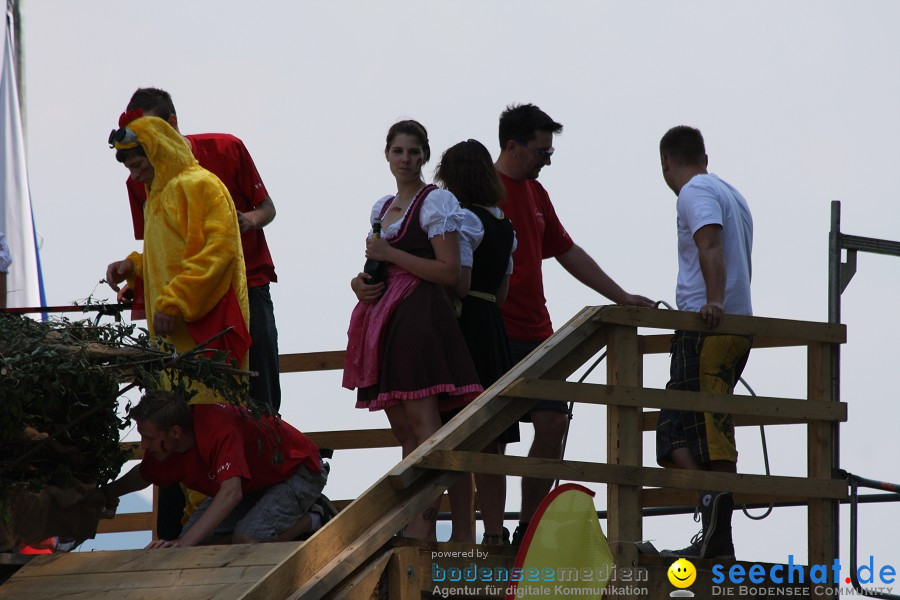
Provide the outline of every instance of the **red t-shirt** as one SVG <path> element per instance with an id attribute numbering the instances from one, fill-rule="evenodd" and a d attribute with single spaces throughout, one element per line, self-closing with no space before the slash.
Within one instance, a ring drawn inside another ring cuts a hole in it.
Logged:
<path id="1" fill-rule="evenodd" d="M 519 341 L 542 341 L 552 335 L 553 330 L 543 288 L 542 269 L 542 260 L 566 253 L 574 244 L 559 220 L 546 191 L 537 180 L 514 180 L 499 172 L 506 190 L 505 200 L 499 205 L 514 225 L 518 246 L 513 256 L 514 266 L 510 279 L 507 299 L 500 307 L 509 339 Z"/>
<path id="2" fill-rule="evenodd" d="M 184 454 L 173 453 L 160 462 L 150 453 L 145 453 L 139 471 L 144 480 L 160 486 L 182 483 L 191 489 L 212 497 L 217 493 L 222 482 L 235 476 L 242 477 L 242 491 L 247 493 L 285 481 L 303 463 L 313 474 L 322 472 L 318 448 L 309 438 L 285 422 L 269 417 L 254 418 L 231 404 L 192 404 L 195 445 Z"/>
<path id="3" fill-rule="evenodd" d="M 185 136 L 191 141 L 193 154 L 201 166 L 212 172 L 225 184 L 231 195 L 237 210 L 241 212 L 250 212 L 269 196 L 249 153 L 241 140 L 229 134 L 197 134 Z M 277 281 L 272 258 L 262 229 L 257 229 L 241 234 L 249 288 Z M 129 177 L 126 183 L 132 213 L 135 239 L 144 239 L 144 218 L 143 213 L 146 196 L 145 186 Z"/>

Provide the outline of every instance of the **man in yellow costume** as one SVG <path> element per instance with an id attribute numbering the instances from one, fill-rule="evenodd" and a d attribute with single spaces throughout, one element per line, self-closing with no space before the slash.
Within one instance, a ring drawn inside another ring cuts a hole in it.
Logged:
<path id="1" fill-rule="evenodd" d="M 159 336 L 184 353 L 229 328 L 228 332 L 206 346 L 225 351 L 238 366 L 246 368 L 249 343 L 247 285 L 236 210 L 226 187 L 215 175 L 199 166 L 182 137 L 165 121 L 156 117 L 144 116 L 140 110 L 124 113 L 119 122 L 120 128 L 111 132 L 109 144 L 116 149 L 116 159 L 130 171 L 131 177 L 147 186 L 144 253 L 133 252 L 126 259 L 110 263 L 105 280 L 118 292 L 118 284 L 127 279 L 133 290 L 142 290 L 149 315 L 148 324 L 151 337 Z M 218 400 L 209 390 L 201 389 L 191 402 L 208 402 Z"/>
<path id="2" fill-rule="evenodd" d="M 135 110 L 123 113 L 119 120 L 119 127 L 110 134 L 109 145 L 116 150 L 116 159 L 129 170 L 131 177 L 146 186 L 144 252 L 132 252 L 126 259 L 110 263 L 105 280 L 115 291 L 126 278 L 131 289 L 144 296 L 150 337 L 159 336 L 182 353 L 202 344 L 213 350 L 223 350 L 240 368 L 247 369 L 250 344 L 248 298 L 245 267 L 236 210 L 227 188 L 215 175 L 199 166 L 184 138 L 164 120 Z M 164 540 L 177 538 L 183 523 L 182 510 L 186 502 L 179 484 L 161 489 L 157 535 Z M 221 402 L 222 398 L 204 386 L 194 383 L 191 404 Z M 187 515 L 204 499 L 201 494 L 192 491 L 187 498 Z M 169 387 L 171 382 L 161 381 L 163 387 Z M 225 334 L 206 342 L 226 330 Z"/>

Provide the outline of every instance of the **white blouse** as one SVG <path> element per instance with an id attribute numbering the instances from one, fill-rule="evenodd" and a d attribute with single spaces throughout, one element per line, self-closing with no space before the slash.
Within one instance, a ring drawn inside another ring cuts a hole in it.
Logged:
<path id="1" fill-rule="evenodd" d="M 473 254 L 480 244 L 484 235 L 484 228 L 480 218 L 471 211 L 467 209 L 462 209 L 465 214 L 465 219 L 460 234 L 461 258 L 461 266 L 471 268 L 473 264 Z M 513 243 L 506 273 L 506 275 L 511 275 L 513 271 L 513 260 L 512 253 L 517 249 L 517 239 L 514 232 Z M 502 218 L 503 214 L 502 210 L 496 206 L 492 207 L 483 207 L 497 218 Z"/>
<path id="2" fill-rule="evenodd" d="M 420 213 L 420 225 L 430 239 L 438 235 L 442 235 L 448 232 L 460 231 L 464 217 L 464 213 L 453 193 L 440 189 L 435 189 L 425 197 Z M 391 238 L 397 235 L 406 215 L 406 212 L 403 217 L 386 228 L 382 230 L 382 237 Z M 380 215 L 385 203 L 393 199 L 393 194 L 380 198 L 373 207 L 370 218 L 370 222 Z"/>

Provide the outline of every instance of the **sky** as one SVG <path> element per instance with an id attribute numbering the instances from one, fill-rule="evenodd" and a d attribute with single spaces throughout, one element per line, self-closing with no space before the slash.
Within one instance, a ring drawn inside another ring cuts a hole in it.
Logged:
<path id="1" fill-rule="evenodd" d="M 416 118 L 428 128 L 433 157 L 428 177 L 443 150 L 464 138 L 478 138 L 497 156 L 497 116 L 510 103 L 533 102 L 564 124 L 552 162 L 539 176 L 571 236 L 625 289 L 674 304 L 676 253 L 674 196 L 660 177 L 658 138 L 673 125 L 688 124 L 702 129 L 713 172 L 742 190 L 754 214 L 753 303 L 757 316 L 827 321 L 827 255 L 831 200 L 841 200 L 844 233 L 899 240 L 900 206 L 892 179 L 900 157 L 900 39 L 896 34 L 900 4 L 889 1 L 783 0 L 747 2 L 637 0 L 633 2 L 558 0 L 263 2 L 159 0 L 151 4 L 103 0 L 21 0 L 25 109 L 30 181 L 49 305 L 114 297 L 100 281 L 108 264 L 141 247 L 133 239 L 123 170 L 105 143 L 134 88 L 154 85 L 172 92 L 183 133 L 229 132 L 245 140 L 278 210 L 277 219 L 265 230 L 280 280 L 272 286 L 282 354 L 344 349 L 347 325 L 355 299 L 348 282 L 361 268 L 371 203 L 396 189 L 383 154 L 385 132 L 399 118 Z M 849 343 L 842 349 L 842 400 L 849 404 L 849 422 L 841 426 L 841 467 L 870 478 L 898 482 L 894 370 L 900 326 L 895 307 L 900 285 L 900 259 L 861 254 L 858 273 L 842 298 Z M 339 372 L 283 375 L 285 419 L 306 431 L 388 427 L 384 415 L 353 409 L 354 393 L 341 388 Z M 807 553 L 805 509 L 780 509 L 760 523 L 735 513 L 734 534 L 739 559 L 769 562 L 804 561 Z M 743 376 L 759 395 L 797 398 L 805 396 L 805 353 L 800 349 L 755 350 Z M 399 449 L 338 453 L 327 491 L 332 498 L 355 497 L 399 459 Z M 584 306 L 608 303 L 549 260 L 544 265 L 546 297 L 554 324 L 561 325 Z M 899 504 L 862 507 L 859 556 L 899 566 L 900 553 L 882 525 L 897 522 Z M 578 405 L 565 456 L 578 460 L 605 460 L 605 409 Z M 772 473 L 802 477 L 806 467 L 804 427 L 766 428 Z M 699 527 L 685 515 L 644 519 L 644 536 L 660 548 L 684 547 Z M 739 429 L 740 472 L 763 473 L 763 457 L 757 428 Z M 667 356 L 645 360 L 645 386 L 663 387 L 668 375 Z M 86 547 L 142 546 L 141 536 L 101 536 Z M 843 508 L 841 561 L 848 565 L 848 509 Z M 654 466 L 652 433 L 644 437 L 644 465 Z M 523 426 L 523 441 L 509 448 L 511 454 L 525 454 L 531 433 Z M 606 508 L 605 486 L 591 483 L 598 508 Z M 510 480 L 509 509 L 518 509 L 518 481 Z M 602 384 L 604 368 L 587 380 Z"/>

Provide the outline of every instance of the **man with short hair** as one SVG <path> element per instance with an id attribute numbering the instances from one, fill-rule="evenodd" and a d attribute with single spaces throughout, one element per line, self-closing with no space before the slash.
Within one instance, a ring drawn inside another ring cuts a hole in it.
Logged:
<path id="1" fill-rule="evenodd" d="M 678 271 L 676 302 L 679 310 L 697 312 L 709 329 L 717 328 L 723 314 L 752 315 L 750 287 L 753 226 L 751 213 L 743 196 L 732 186 L 707 170 L 708 160 L 702 134 L 693 127 L 679 126 L 669 130 L 660 141 L 660 153 L 663 176 L 670 189 L 677 195 Z M 729 415 L 662 409 L 657 426 L 657 461 L 663 467 L 736 473 L 737 450 L 735 445 L 733 416 Z M 751 341 L 748 337 L 700 332 L 677 331 L 674 336 L 670 379 L 666 389 L 688 390 L 731 395 L 749 356 Z M 674 551 L 664 550 L 662 555 L 725 559 L 734 559 L 731 521 L 734 504 L 731 492 L 704 491 L 700 493 L 700 512 L 703 530 L 688 547 Z"/>
<path id="2" fill-rule="evenodd" d="M 200 165 L 214 174 L 225 184 L 235 205 L 239 222 L 246 272 L 250 318 L 249 328 L 252 342 L 249 351 L 249 369 L 257 373 L 250 381 L 250 394 L 258 403 L 268 405 L 276 413 L 280 410 L 281 396 L 277 331 L 269 284 L 278 280 L 263 228 L 275 219 L 276 210 L 251 156 L 241 139 L 228 134 L 210 133 L 182 135 Z M 141 109 L 145 115 L 160 117 L 178 131 L 178 120 L 171 96 L 168 92 L 157 88 L 138 88 L 130 99 L 126 110 Z M 126 182 L 133 220 L 135 239 L 144 239 L 144 205 L 147 197 L 145 186 L 130 176 Z"/>
<path id="3" fill-rule="evenodd" d="M 580 246 L 574 243 L 558 219 L 547 192 L 537 180 L 543 167 L 551 164 L 553 135 L 562 132 L 563 126 L 533 104 L 509 106 L 501 115 L 499 125 L 500 154 L 495 164 L 506 189 L 506 199 L 499 205 L 511 221 L 516 231 L 518 247 L 514 255 L 514 269 L 510 279 L 507 300 L 500 306 L 509 339 L 514 364 L 519 361 L 552 335 L 553 330 L 545 299 L 542 278 L 542 260 L 553 257 L 579 281 L 615 303 L 649 307 L 655 305 L 649 298 L 625 292 Z M 567 425 L 568 410 L 564 402 L 542 402 L 537 404 L 526 419 L 533 422 L 536 434 L 528 456 L 557 459 L 562 457 L 562 443 Z M 520 542 L 535 511 L 552 486 L 552 480 L 523 476 L 520 522 L 513 537 L 514 544 Z"/>
<path id="4" fill-rule="evenodd" d="M 120 496 L 143 489 L 152 484 L 167 485 L 180 482 L 209 496 L 192 515 L 176 540 L 153 540 L 147 548 L 181 547 L 209 543 L 254 543 L 291 540 L 315 530 L 321 525 L 320 514 L 309 512 L 320 496 L 327 477 L 316 445 L 302 433 L 282 420 L 266 415 L 250 415 L 245 410 L 229 404 L 190 404 L 173 392 L 155 391 L 147 393 L 130 413 L 141 435 L 142 461 L 125 475 L 102 489 L 106 506 L 115 507 Z"/>

